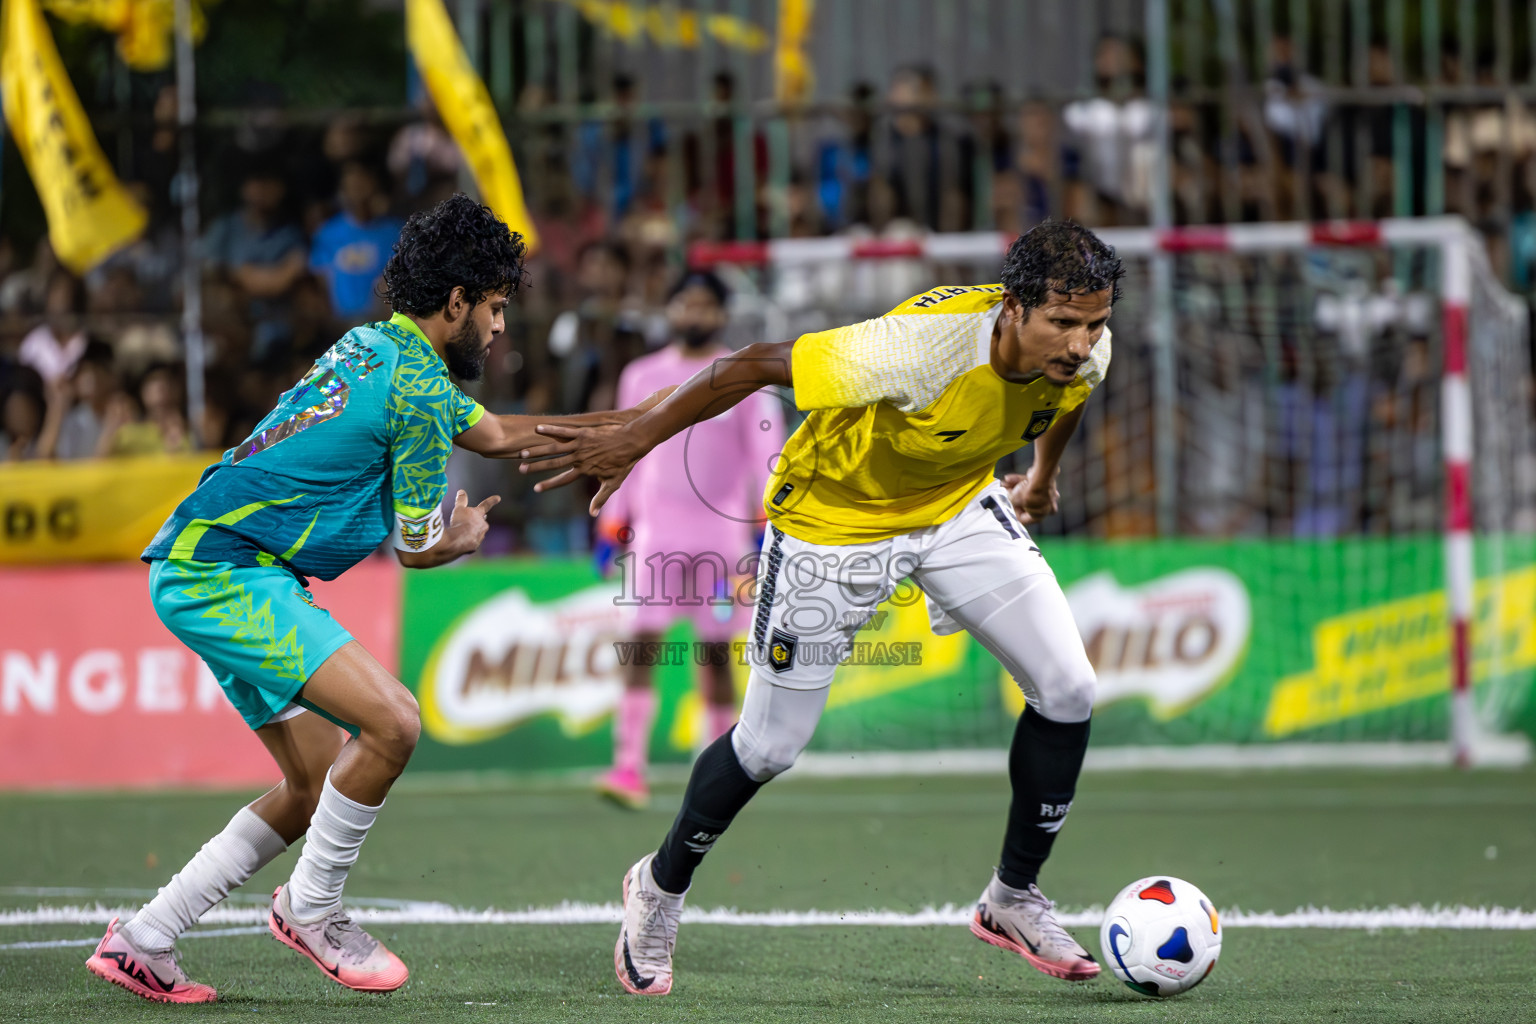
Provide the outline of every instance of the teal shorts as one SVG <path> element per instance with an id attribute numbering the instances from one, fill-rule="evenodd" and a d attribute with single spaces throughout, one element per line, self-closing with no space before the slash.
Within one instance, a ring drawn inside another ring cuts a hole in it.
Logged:
<path id="1" fill-rule="evenodd" d="M 354 638 L 325 610 L 319 607 L 293 574 L 279 566 L 237 566 L 230 563 L 167 559 L 152 562 L 150 588 L 154 609 L 165 626 L 208 665 L 230 701 L 253 730 L 293 704 L 301 688 L 330 655 Z"/>

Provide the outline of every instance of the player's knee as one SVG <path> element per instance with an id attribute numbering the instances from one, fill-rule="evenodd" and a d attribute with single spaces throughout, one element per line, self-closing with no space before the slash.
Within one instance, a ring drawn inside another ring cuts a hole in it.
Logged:
<path id="1" fill-rule="evenodd" d="M 1088 720 L 1091 716 L 1096 690 L 1096 677 L 1090 665 L 1085 665 L 1079 669 L 1065 674 L 1051 685 L 1039 687 L 1037 694 L 1038 710 L 1043 717 L 1056 722 L 1079 722 Z"/>
<path id="2" fill-rule="evenodd" d="M 375 742 L 388 757 L 402 763 L 410 758 L 418 742 L 421 728 L 419 707 L 414 697 L 402 688 L 399 694 L 395 695 L 381 708 L 371 731 Z"/>
<path id="3" fill-rule="evenodd" d="M 790 736 L 763 736 L 744 730 L 739 723 L 732 734 L 733 747 L 744 771 L 757 782 L 766 782 L 791 768 L 809 740 Z"/>

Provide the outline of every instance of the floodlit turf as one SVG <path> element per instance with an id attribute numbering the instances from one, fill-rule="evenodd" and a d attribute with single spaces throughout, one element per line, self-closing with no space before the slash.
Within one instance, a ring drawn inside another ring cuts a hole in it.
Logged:
<path id="1" fill-rule="evenodd" d="M 1145 1000 L 1106 978 L 1081 986 L 1051 980 L 957 928 L 769 928 L 692 924 L 682 930 L 673 996 L 645 1000 L 624 996 L 612 975 L 613 926 L 386 925 L 377 931 L 413 968 L 412 982 L 393 996 L 363 996 L 342 990 L 268 937 L 243 935 L 184 941 L 184 962 L 194 977 L 220 987 L 222 1002 L 206 1007 L 153 1007 L 86 974 L 83 947 L 0 951 L 0 1020 L 338 1020 L 807 1021 L 1362 1021 L 1508 1021 L 1528 1016 L 1536 932 L 1228 930 L 1222 962 L 1202 988 L 1164 1004 Z M 1357 908 L 1415 904 L 1464 904 L 1536 909 L 1536 774 L 1522 773 L 1298 773 L 1089 775 L 1042 883 L 1068 909 L 1105 903 L 1124 882 L 1164 871 L 1194 880 L 1224 908 L 1287 911 L 1306 905 Z M 974 899 L 995 859 L 1007 794 L 1002 779 L 782 780 L 765 790 L 709 858 L 689 899 L 698 907 L 733 906 L 745 911 L 877 908 L 904 911 Z M 617 900 L 620 873 L 664 833 L 681 787 L 664 787 L 655 810 L 637 815 L 605 806 L 579 790 L 505 783 L 447 788 L 420 779 L 393 794 L 349 884 L 348 894 L 507 909 Z M 0 796 L 0 908 L 139 902 L 103 889 L 152 889 L 225 823 L 242 795 L 165 794 L 104 797 Z M 95 925 L 0 927 L 0 944 L 93 936 Z M 291 854 L 264 871 L 237 897 L 270 891 L 291 869 Z M 37 896 L 25 887 L 90 890 Z M 1096 950 L 1096 929 L 1077 929 Z"/>

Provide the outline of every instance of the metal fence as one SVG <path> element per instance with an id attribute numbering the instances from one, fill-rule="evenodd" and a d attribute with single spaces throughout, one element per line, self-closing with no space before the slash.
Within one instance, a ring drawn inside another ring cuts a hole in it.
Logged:
<path id="1" fill-rule="evenodd" d="M 1518 285 L 1528 281 L 1535 238 L 1529 224 L 1536 131 L 1532 4 L 1508 0 L 1454 3 L 1426 0 L 1169 0 L 1165 5 L 1168 143 L 1164 148 L 1147 80 L 1149 4 L 1124 0 L 1072 3 L 1007 0 L 819 0 L 805 49 L 816 78 L 803 103 L 785 104 L 774 98 L 772 47 L 728 46 L 704 32 L 693 47 L 670 43 L 641 17 L 628 39 L 589 4 L 548 0 L 462 3 L 460 23 L 506 116 L 535 205 L 591 201 L 617 222 L 643 207 L 670 211 L 682 235 L 739 239 L 821 234 L 863 225 L 882 232 L 895 220 L 932 230 L 1013 229 L 1056 214 L 1104 225 L 1148 224 L 1153 204 L 1154 163 L 1167 151 L 1174 221 L 1188 223 L 1461 213 L 1497 239 L 1499 262 Z M 774 0 L 703 0 L 696 8 L 774 33 Z M 634 3 L 638 18 L 662 9 Z"/>

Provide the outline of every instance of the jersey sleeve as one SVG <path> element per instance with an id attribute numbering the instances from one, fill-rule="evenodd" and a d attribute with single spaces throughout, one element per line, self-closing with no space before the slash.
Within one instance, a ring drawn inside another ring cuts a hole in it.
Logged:
<path id="1" fill-rule="evenodd" d="M 936 315 L 918 316 L 893 313 L 840 328 L 800 336 L 792 350 L 792 374 L 797 408 L 804 411 L 834 408 L 859 408 L 885 401 L 908 413 L 927 406 L 955 376 L 969 369 L 973 346 L 965 332 L 967 323 L 974 329 L 973 317 Z"/>
<path id="2" fill-rule="evenodd" d="M 397 550 L 418 551 L 429 549 L 440 540 L 445 527 L 441 508 L 446 490 L 446 469 L 454 437 L 476 423 L 485 410 L 445 379 L 422 382 L 396 383 L 390 406 L 391 495 L 395 521 L 391 539 Z"/>

